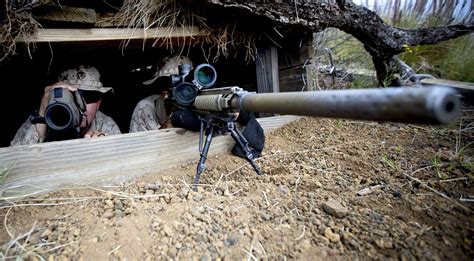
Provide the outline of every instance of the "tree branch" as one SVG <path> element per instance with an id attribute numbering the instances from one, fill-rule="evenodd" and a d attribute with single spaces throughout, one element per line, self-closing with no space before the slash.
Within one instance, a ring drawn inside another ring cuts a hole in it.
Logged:
<path id="1" fill-rule="evenodd" d="M 268 19 L 282 29 L 318 32 L 330 27 L 337 28 L 353 36 L 364 44 L 365 49 L 371 54 L 377 71 L 379 82 L 389 74 L 393 63 L 393 57 L 404 51 L 404 45 L 412 45 L 433 44 L 474 32 L 474 25 L 453 25 L 442 27 L 409 30 L 397 28 L 387 24 L 374 12 L 362 6 L 356 5 L 350 1 L 332 0 L 315 3 L 302 3 L 291 1 L 280 3 L 273 2 L 267 3 L 260 3 L 256 1 L 249 1 L 239 0 L 235 1 L 221 0 L 201 0 L 192 2 L 199 5 L 204 4 L 212 5 L 227 9 L 233 9 L 243 12 L 247 12 L 260 17 Z"/>

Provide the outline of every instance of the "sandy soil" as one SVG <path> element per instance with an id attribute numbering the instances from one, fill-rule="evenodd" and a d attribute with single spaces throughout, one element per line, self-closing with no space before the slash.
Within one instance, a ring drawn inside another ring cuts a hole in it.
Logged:
<path id="1" fill-rule="evenodd" d="M 306 118 L 285 126 L 268 136 L 264 154 L 258 161 L 266 175 L 259 176 L 240 158 L 227 154 L 211 158 L 200 180 L 204 185 L 196 192 L 190 190 L 196 163 L 194 162 L 119 185 L 91 188 L 72 188 L 17 201 L 13 204 L 3 201 L 0 211 L 2 223 L 0 230 L 0 259 L 19 257 L 32 260 L 150 260 L 171 258 L 208 260 L 215 259 L 345 259 L 401 259 L 470 260 L 474 258 L 473 185 L 473 108 L 464 112 L 462 120 L 450 126 L 439 127 Z"/>

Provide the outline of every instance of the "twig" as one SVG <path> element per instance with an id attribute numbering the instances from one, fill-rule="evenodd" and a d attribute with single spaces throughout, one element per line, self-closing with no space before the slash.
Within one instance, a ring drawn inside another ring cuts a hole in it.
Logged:
<path id="1" fill-rule="evenodd" d="M 462 195 L 459 199 L 460 202 L 474 202 L 474 199 L 468 198 L 470 199 L 463 198 Z"/>
<path id="2" fill-rule="evenodd" d="M 221 174 L 219 179 L 215 186 L 214 186 L 213 190 L 213 194 L 216 194 L 216 190 L 221 181 L 224 176 L 224 174 Z"/>
<path id="3" fill-rule="evenodd" d="M 440 183 L 451 182 L 463 180 L 468 180 L 468 178 L 466 177 L 461 177 L 459 178 L 455 178 L 443 180 L 428 181 L 428 183 Z"/>
<path id="4" fill-rule="evenodd" d="M 73 204 L 86 201 L 89 199 L 84 199 L 82 200 L 78 200 L 70 202 L 53 203 L 41 204 L 34 204 L 36 203 L 30 204 L 13 204 L 13 202 L 8 202 L 14 205 L 15 207 L 19 207 L 36 206 L 57 206 L 62 205 Z M 11 207 L 12 206 L 3 206 L 5 207 L 0 207 L 0 209 L 3 209 Z"/>
<path id="5" fill-rule="evenodd" d="M 73 244 L 78 243 L 78 241 L 74 241 L 72 242 L 66 243 L 55 247 L 51 249 L 49 249 L 46 251 L 45 252 L 45 253 L 54 251 L 60 248 Z"/>
<path id="6" fill-rule="evenodd" d="M 257 260 L 258 260 L 252 253 L 248 251 L 244 248 L 241 249 L 247 254 L 247 260 L 252 260 L 250 259 Z M 252 251 L 252 248 L 249 250 Z"/>
<path id="7" fill-rule="evenodd" d="M 442 193 L 434 189 L 427 185 L 423 182 L 418 179 L 407 174 L 403 172 L 401 173 L 410 179 L 417 182 L 421 185 L 432 191 L 437 194 L 451 201 L 466 211 L 470 212 L 470 209 L 461 204 Z"/>
<path id="8" fill-rule="evenodd" d="M 11 242 L 8 247 L 5 253 L 6 256 L 8 251 L 8 250 L 11 246 L 15 244 L 19 246 L 22 250 L 26 252 L 26 250 L 22 245 L 17 242 L 18 238 L 14 238 L 13 234 L 12 234 L 8 228 L 7 223 L 7 219 L 9 214 L 12 209 L 12 207 L 10 207 L 6 213 L 4 219 L 4 226 L 7 233 L 10 237 L 12 241 Z"/>
<path id="9" fill-rule="evenodd" d="M 267 206 L 271 205 L 270 204 L 267 197 L 266 193 L 263 191 L 261 192 L 263 193 Z"/>
<path id="10" fill-rule="evenodd" d="M 215 211 L 216 211 L 216 210 L 206 205 L 204 205 L 204 207 L 210 210 Z"/>
<path id="11" fill-rule="evenodd" d="M 300 179 L 301 179 L 301 176 L 299 176 L 295 182 L 295 192 L 297 192 Z"/>
<path id="12" fill-rule="evenodd" d="M 109 256 L 113 254 L 122 247 L 120 246 L 122 245 L 118 245 L 117 247 L 112 250 L 108 253 Z"/>
<path id="13" fill-rule="evenodd" d="M 163 197 L 169 195 L 168 193 L 162 193 L 164 194 L 148 195 L 141 195 L 133 196 L 134 199 L 151 198 L 156 197 Z"/>
<path id="14" fill-rule="evenodd" d="M 238 193 L 242 191 L 242 189 L 238 189 L 238 190 L 230 194 L 233 196 Z"/>
<path id="15" fill-rule="evenodd" d="M 299 237 L 295 238 L 295 241 L 299 241 L 300 240 L 304 237 L 305 231 L 305 226 L 303 226 L 303 231 L 301 235 Z"/>

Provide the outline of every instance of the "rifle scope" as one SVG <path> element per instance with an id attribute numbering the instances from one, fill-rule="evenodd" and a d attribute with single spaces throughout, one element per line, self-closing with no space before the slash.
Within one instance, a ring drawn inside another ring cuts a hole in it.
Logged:
<path id="1" fill-rule="evenodd" d="M 48 127 L 54 130 L 59 131 L 78 127 L 81 123 L 82 117 L 81 111 L 78 105 L 76 104 L 75 99 L 79 99 L 83 101 L 78 92 L 72 93 L 68 90 L 64 88 L 55 88 L 50 91 L 48 105 L 45 111 L 45 120 Z"/>
<path id="2" fill-rule="evenodd" d="M 189 106 L 193 104 L 195 98 L 200 90 L 208 88 L 214 85 L 216 81 L 217 77 L 217 73 L 215 69 L 212 65 L 208 64 L 201 64 L 197 66 L 194 70 L 190 70 L 190 65 L 184 64 L 179 66 L 179 79 L 177 75 L 171 75 L 172 82 L 173 88 L 172 95 L 174 99 L 179 105 L 184 106 Z"/>

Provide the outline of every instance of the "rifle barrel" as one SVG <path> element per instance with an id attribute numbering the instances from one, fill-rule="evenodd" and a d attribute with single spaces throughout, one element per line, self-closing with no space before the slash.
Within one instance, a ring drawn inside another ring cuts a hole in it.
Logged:
<path id="1" fill-rule="evenodd" d="M 448 87 L 434 86 L 436 87 L 423 87 L 419 88 L 411 87 L 335 90 L 300 92 L 268 93 L 247 93 L 232 99 L 230 103 L 230 108 L 253 112 L 296 115 L 332 118 L 340 118 L 360 120 L 381 121 L 428 124 L 444 124 L 448 123 L 458 116 L 460 111 L 460 100 L 455 90 Z"/>

